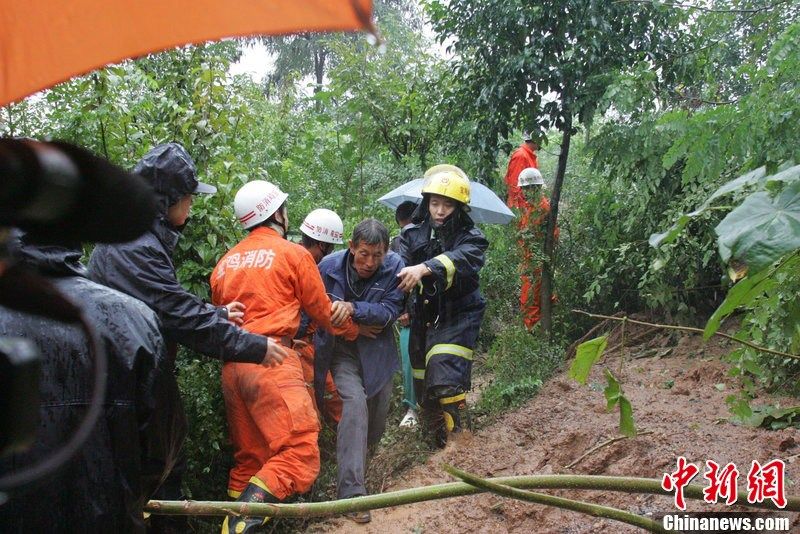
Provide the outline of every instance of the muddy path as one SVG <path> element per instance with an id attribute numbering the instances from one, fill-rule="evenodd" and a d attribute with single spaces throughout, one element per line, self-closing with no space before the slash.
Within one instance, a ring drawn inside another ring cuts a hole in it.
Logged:
<path id="1" fill-rule="evenodd" d="M 579 386 L 562 372 L 553 377 L 533 400 L 476 432 L 471 440 L 453 445 L 432 455 L 424 465 L 417 465 L 392 478 L 383 489 L 388 491 L 452 481 L 440 468 L 444 462 L 484 476 L 548 474 L 598 474 L 661 478 L 665 472 L 674 472 L 678 455 L 699 464 L 711 459 L 721 465 L 734 461 L 740 471 L 739 486 L 746 484 L 746 474 L 753 460 L 764 462 L 778 457 L 786 461 L 786 494 L 800 494 L 800 433 L 795 429 L 772 431 L 732 425 L 724 398 L 737 390 L 719 357 L 731 349 L 723 342 L 702 343 L 698 336 L 657 337 L 628 350 L 623 361 L 618 351 L 594 367 L 587 386 Z M 315 531 L 381 533 L 389 532 L 444 533 L 482 532 L 597 533 L 638 532 L 633 526 L 485 494 L 373 511 L 371 524 L 361 526 L 340 518 L 315 527 Z M 631 401 L 638 430 L 647 433 L 604 446 L 567 468 L 593 447 L 617 435 L 618 413 L 605 411 L 602 368 L 610 367 L 623 384 L 624 392 Z M 652 514 L 675 511 L 671 497 L 604 492 L 554 491 L 558 495 L 600 503 L 640 514 Z M 732 511 L 724 506 L 689 500 L 688 511 Z M 792 531 L 800 532 L 800 514 L 786 514 L 792 520 Z M 785 406 L 799 403 L 796 399 L 763 398 L 758 401 L 779 400 Z"/>

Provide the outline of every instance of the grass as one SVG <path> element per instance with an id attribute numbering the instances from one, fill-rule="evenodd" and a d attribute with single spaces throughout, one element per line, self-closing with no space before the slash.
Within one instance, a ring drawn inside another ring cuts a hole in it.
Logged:
<path id="1" fill-rule="evenodd" d="M 497 333 L 481 367 L 481 372 L 489 375 L 488 383 L 484 387 L 475 411 L 481 420 L 481 425 L 485 425 L 496 416 L 508 410 L 516 408 L 534 396 L 545 381 L 556 372 L 563 362 L 563 347 L 549 343 L 531 334 L 521 325 L 509 325 Z"/>

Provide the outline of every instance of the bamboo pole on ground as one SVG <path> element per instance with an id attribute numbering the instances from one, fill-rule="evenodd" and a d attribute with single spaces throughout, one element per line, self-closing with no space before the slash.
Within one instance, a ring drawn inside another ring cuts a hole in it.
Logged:
<path id="1" fill-rule="evenodd" d="M 434 485 L 348 499 L 324 502 L 287 504 L 267 504 L 226 501 L 164 501 L 152 500 L 145 506 L 145 511 L 152 514 L 182 515 L 223 516 L 229 513 L 254 516 L 294 518 L 326 517 L 357 511 L 364 511 L 446 498 L 478 494 L 483 490 L 462 482 Z M 662 489 L 660 480 L 642 478 L 588 475 L 534 475 L 491 478 L 487 481 L 515 488 L 534 489 L 560 489 L 617 491 L 671 496 L 673 494 Z M 780 510 L 770 501 L 752 504 L 747 502 L 745 489 L 740 488 L 736 505 L 754 508 Z M 684 489 L 684 497 L 703 501 L 703 485 L 686 485 Z M 785 511 L 800 512 L 800 496 L 788 496 Z"/>
<path id="2" fill-rule="evenodd" d="M 449 466 L 445 465 L 443 469 L 453 476 L 473 486 L 502 496 L 533 503 L 560 508 L 596 517 L 614 520 L 648 530 L 652 532 L 666 533 L 667 532 L 660 523 L 652 519 L 619 509 L 545 494 L 518 489 L 495 483 Z"/>

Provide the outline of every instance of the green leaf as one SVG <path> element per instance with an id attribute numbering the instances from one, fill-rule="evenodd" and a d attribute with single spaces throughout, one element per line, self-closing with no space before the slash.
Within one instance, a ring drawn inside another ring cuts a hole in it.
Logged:
<path id="1" fill-rule="evenodd" d="M 790 167 L 783 170 L 774 175 L 768 177 L 766 181 L 769 183 L 789 183 L 797 181 L 800 177 L 800 165 L 796 165 L 791 167 Z"/>
<path id="2" fill-rule="evenodd" d="M 768 266 L 788 252 L 800 248 L 800 181 L 791 182 L 774 200 L 767 192 L 757 192 L 748 196 L 742 204 L 728 214 L 715 229 L 718 236 L 718 247 L 723 260 L 727 261 L 734 258 L 745 262 L 751 271 L 759 271 Z"/>
<path id="3" fill-rule="evenodd" d="M 635 423 L 634 423 L 632 406 L 629 400 L 624 396 L 620 396 L 619 406 L 620 412 L 620 422 L 619 429 L 622 434 L 628 437 L 634 437 L 636 433 Z"/>
<path id="4" fill-rule="evenodd" d="M 616 405 L 620 398 L 621 394 L 621 388 L 619 383 L 610 371 L 606 368 L 605 373 L 607 381 L 607 386 L 604 390 L 604 395 L 607 401 L 607 410 L 609 411 Z"/>
<path id="5" fill-rule="evenodd" d="M 735 179 L 726 183 L 717 189 L 706 201 L 700 209 L 702 210 L 718 198 L 730 193 L 741 189 L 749 185 L 756 183 L 766 175 L 766 167 L 762 166 Z"/>
<path id="6" fill-rule="evenodd" d="M 587 379 L 593 365 L 600 357 L 604 351 L 607 345 L 607 336 L 602 336 L 580 344 L 577 348 L 575 357 L 568 373 L 569 376 L 582 384 L 586 384 Z"/>
<path id="7" fill-rule="evenodd" d="M 677 221 L 665 232 L 651 234 L 648 241 L 651 247 L 657 248 L 663 244 L 671 243 L 679 236 L 689 221 L 705 212 L 716 199 L 761 181 L 766 176 L 766 167 L 762 166 L 735 179 L 728 182 L 720 187 L 698 208 L 692 212 L 681 215 Z M 781 182 L 791 182 L 800 178 L 800 165 L 787 168 L 776 174 L 767 178 L 766 183 Z"/>
<path id="8" fill-rule="evenodd" d="M 754 275 L 746 277 L 733 286 L 729 291 L 725 299 L 709 319 L 703 333 L 703 337 L 706 341 L 717 331 L 722 321 L 727 317 L 738 307 L 748 303 L 774 285 L 775 280 L 769 276 L 774 271 L 770 269 L 765 269 Z"/>
<path id="9" fill-rule="evenodd" d="M 619 429 L 622 434 L 628 437 L 632 437 L 636 435 L 635 423 L 634 423 L 632 406 L 629 400 L 624 395 L 619 383 L 610 371 L 606 368 L 605 373 L 608 385 L 603 392 L 607 400 L 607 410 L 611 410 L 617 403 L 619 406 L 620 418 Z"/>
<path id="10" fill-rule="evenodd" d="M 673 242 L 683 230 L 691 219 L 690 215 L 684 213 L 666 232 L 660 233 L 655 233 L 651 234 L 648 240 L 651 247 L 656 248 L 664 244 Z"/>

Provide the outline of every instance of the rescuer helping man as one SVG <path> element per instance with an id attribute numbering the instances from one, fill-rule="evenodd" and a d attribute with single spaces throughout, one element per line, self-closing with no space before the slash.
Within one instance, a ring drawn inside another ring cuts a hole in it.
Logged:
<path id="1" fill-rule="evenodd" d="M 243 328 L 269 337 L 272 341 L 284 345 L 287 355 L 281 365 L 270 368 L 248 364 L 225 362 L 222 371 L 222 385 L 235 462 L 230 472 L 228 494 L 241 502 L 281 502 L 293 494 L 307 492 L 318 475 L 320 463 L 318 443 L 319 421 L 306 385 L 299 356 L 292 347 L 300 322 L 302 309 L 322 329 L 335 332 L 349 340 L 357 339 L 360 329 L 349 318 L 337 329 L 331 323 L 331 302 L 326 293 L 313 257 L 308 250 L 285 239 L 289 224 L 286 203 L 288 195 L 269 182 L 257 180 L 245 184 L 235 196 L 234 211 L 239 221 L 249 234 L 220 259 L 211 276 L 212 299 L 214 303 L 241 302 L 245 305 Z M 223 524 L 223 531 L 240 534 L 262 525 L 267 519 L 243 516 L 228 515 Z"/>

